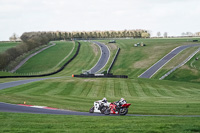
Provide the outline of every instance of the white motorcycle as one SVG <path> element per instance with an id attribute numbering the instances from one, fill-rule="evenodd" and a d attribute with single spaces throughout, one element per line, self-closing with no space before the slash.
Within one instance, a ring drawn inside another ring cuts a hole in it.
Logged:
<path id="1" fill-rule="evenodd" d="M 109 108 L 110 104 L 110 102 L 104 103 L 106 102 L 102 102 L 100 99 L 99 101 L 95 101 L 94 104 L 94 106 L 88 111 L 91 113 L 100 113 L 104 114 L 105 110 Z"/>

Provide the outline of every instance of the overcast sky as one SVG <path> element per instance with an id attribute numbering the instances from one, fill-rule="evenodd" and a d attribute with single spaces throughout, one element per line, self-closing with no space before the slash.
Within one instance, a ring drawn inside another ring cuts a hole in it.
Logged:
<path id="1" fill-rule="evenodd" d="M 19 37 L 23 32 L 36 31 L 83 31 L 106 30 L 143 29 L 150 30 L 154 36 L 159 30 L 163 35 L 163 32 L 168 32 L 168 35 L 181 35 L 182 32 L 196 32 L 200 31 L 200 0 L 0 0 L 0 41 L 4 40 L 8 40 L 11 35 L 15 32 Z"/>

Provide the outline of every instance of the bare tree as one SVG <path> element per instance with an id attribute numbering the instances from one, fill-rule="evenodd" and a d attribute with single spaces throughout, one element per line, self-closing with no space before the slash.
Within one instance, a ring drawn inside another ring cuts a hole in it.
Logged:
<path id="1" fill-rule="evenodd" d="M 183 36 L 185 36 L 187 34 L 184 32 L 180 34 Z"/>
<path id="2" fill-rule="evenodd" d="M 157 32 L 157 36 L 160 37 L 161 36 L 161 32 Z"/>
<path id="3" fill-rule="evenodd" d="M 16 42 L 18 37 L 17 37 L 16 33 L 12 33 L 14 34 L 8 39 L 11 41 L 12 41 Z"/>
<path id="4" fill-rule="evenodd" d="M 167 38 L 168 37 L 168 33 L 166 32 L 164 32 L 163 36 L 165 37 L 163 38 Z"/>
<path id="5" fill-rule="evenodd" d="M 191 32 L 186 32 L 186 35 L 189 36 L 193 36 L 193 33 Z"/>

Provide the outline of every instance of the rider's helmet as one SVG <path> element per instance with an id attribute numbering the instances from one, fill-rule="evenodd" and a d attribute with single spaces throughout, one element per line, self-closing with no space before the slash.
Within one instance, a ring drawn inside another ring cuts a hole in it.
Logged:
<path id="1" fill-rule="evenodd" d="M 120 101 L 124 101 L 126 99 L 122 98 L 121 97 Z"/>
<path id="2" fill-rule="evenodd" d="M 105 97 L 101 100 L 104 102 L 107 102 L 107 99 Z"/>

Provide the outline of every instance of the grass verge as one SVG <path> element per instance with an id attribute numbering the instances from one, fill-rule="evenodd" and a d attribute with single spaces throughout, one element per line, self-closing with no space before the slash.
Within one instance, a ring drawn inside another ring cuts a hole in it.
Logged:
<path id="1" fill-rule="evenodd" d="M 171 132 L 176 133 L 185 132 L 189 133 L 196 132 L 200 132 L 200 118 L 168 117 L 146 117 L 124 116 L 125 117 L 117 116 L 113 117 L 105 116 L 94 117 L 90 116 L 75 116 L 53 115 L 31 114 L 4 113 L 0 112 L 0 132 L 49 132 L 47 133 L 56 132 L 65 132 L 88 133 L 93 132 L 97 133 L 108 132 L 120 132 L 125 133 L 130 132 L 139 133 L 143 132 L 154 133 L 166 133 Z"/>

